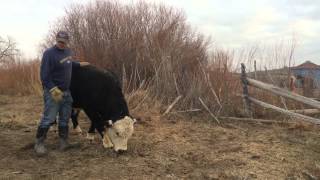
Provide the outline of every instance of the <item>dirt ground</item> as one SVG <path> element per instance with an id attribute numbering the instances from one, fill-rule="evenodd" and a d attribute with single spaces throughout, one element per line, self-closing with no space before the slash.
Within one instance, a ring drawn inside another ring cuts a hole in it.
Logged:
<path id="1" fill-rule="evenodd" d="M 95 142 L 90 142 L 85 138 L 85 134 L 81 135 L 71 132 L 70 141 L 81 143 L 80 148 L 64 152 L 60 152 L 57 148 L 57 134 L 51 130 L 48 135 L 47 146 L 50 153 L 44 157 L 37 157 L 33 151 L 32 144 L 34 140 L 36 127 L 42 111 L 42 99 L 31 96 L 10 96 L 0 95 L 0 179 L 320 179 L 320 137 L 319 128 L 300 124 L 292 125 L 265 124 L 232 122 L 224 122 L 218 125 L 212 121 L 198 118 L 166 117 L 161 117 L 151 112 L 135 112 L 135 116 L 142 118 L 135 127 L 135 132 L 128 145 L 128 152 L 122 155 L 117 155 L 111 150 L 104 149 L 97 134 Z M 80 120 L 81 127 L 86 130 L 90 122 L 83 113 Z"/>

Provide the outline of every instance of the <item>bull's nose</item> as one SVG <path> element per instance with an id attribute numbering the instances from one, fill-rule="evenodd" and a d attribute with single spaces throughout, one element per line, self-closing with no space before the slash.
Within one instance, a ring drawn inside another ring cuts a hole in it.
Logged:
<path id="1" fill-rule="evenodd" d="M 116 153 L 120 155 L 125 153 L 126 151 L 127 150 L 123 150 L 119 149 L 121 150 L 116 150 Z"/>

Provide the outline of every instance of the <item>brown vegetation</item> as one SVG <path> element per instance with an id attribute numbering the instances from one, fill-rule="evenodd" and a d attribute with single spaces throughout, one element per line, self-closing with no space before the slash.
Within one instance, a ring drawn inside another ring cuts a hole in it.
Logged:
<path id="1" fill-rule="evenodd" d="M 71 131 L 70 136 L 70 141 L 80 143 L 80 148 L 64 152 L 58 151 L 58 136 L 53 130 L 49 132 L 47 144 L 49 155 L 42 158 L 36 157 L 31 144 L 34 140 L 36 127 L 42 110 L 42 101 L 41 97 L 31 95 L 25 96 L 12 96 L 0 95 L 0 143 L 0 179 L 145 179 L 320 179 L 320 136 L 318 127 L 299 124 L 286 125 L 247 123 L 231 121 L 226 121 L 217 126 L 214 122 L 204 118 L 164 117 L 160 114 L 144 107 L 144 104 L 135 109 L 134 116 L 142 117 L 135 127 L 135 132 L 129 141 L 127 153 L 117 156 L 112 150 L 103 148 L 100 137 L 96 134 L 96 141 L 90 142 L 85 138 L 85 134 L 80 136 Z M 84 131 L 89 127 L 89 121 L 85 115 L 80 113 L 80 124 Z"/>
<path id="2" fill-rule="evenodd" d="M 224 121 L 218 126 L 200 113 L 215 116 L 243 116 L 243 101 L 239 96 L 242 92 L 238 62 L 245 62 L 250 73 L 254 59 L 262 59 L 258 63 L 272 64 L 266 68 L 291 64 L 294 46 L 289 51 L 277 47 L 274 54 L 264 57 L 257 47 L 241 51 L 237 56 L 235 52 L 217 48 L 209 49 L 210 40 L 190 28 L 182 11 L 163 6 L 158 6 L 141 2 L 131 5 L 125 5 L 112 1 L 98 1 L 85 5 L 75 5 L 68 8 L 64 17 L 52 28 L 42 46 L 43 49 L 54 44 L 54 36 L 58 29 L 66 29 L 72 35 L 71 46 L 80 61 L 87 61 L 96 66 L 114 71 L 121 78 L 123 87 L 132 115 L 139 118 L 133 137 L 129 142 L 128 154 L 118 156 L 100 145 L 100 140 L 90 143 L 82 137 L 71 133 L 71 141 L 81 141 L 81 150 L 70 151 L 63 153 L 58 152 L 55 145 L 57 139 L 52 133 L 49 137 L 48 146 L 51 154 L 45 158 L 36 158 L 30 143 L 34 141 L 35 130 L 42 111 L 41 88 L 39 77 L 40 60 L 24 61 L 14 53 L 6 53 L 0 61 L 0 141 L 5 145 L 0 147 L 0 173 L 3 178 L 24 179 L 68 179 L 81 178 L 102 179 L 107 177 L 129 179 L 278 179 L 300 179 L 320 176 L 319 155 L 319 135 L 317 127 L 302 124 L 275 124 L 230 122 L 231 118 L 220 118 Z M 263 91 L 252 88 L 248 90 L 250 95 L 275 105 L 292 109 L 299 105 L 279 98 Z M 272 119 L 271 123 L 279 115 L 260 108 L 254 108 L 254 116 Z M 257 79 L 277 84 L 277 77 L 261 71 Z M 80 118 L 80 125 L 87 130 L 90 121 L 81 113 Z M 15 51 L 15 43 L 9 42 L 4 44 L 0 44 L 0 52 L 8 47 Z M 169 116 L 163 116 L 163 112 L 173 105 Z"/>
<path id="3" fill-rule="evenodd" d="M 96 66 L 112 70 L 122 79 L 123 89 L 127 95 L 129 103 L 133 97 L 142 101 L 134 103 L 140 106 L 148 98 L 156 100 L 165 108 L 178 97 L 182 97 L 174 107 L 175 111 L 186 111 L 200 109 L 207 112 L 203 106 L 207 106 L 214 115 L 231 116 L 242 116 L 242 99 L 236 95 L 241 93 L 241 86 L 236 68 L 237 58 L 251 65 L 257 54 L 260 54 L 258 46 L 242 52 L 236 58 L 234 52 L 214 48 L 209 52 L 210 40 L 194 30 L 187 24 L 185 15 L 183 11 L 160 5 L 154 5 L 142 2 L 128 5 L 121 4 L 114 1 L 98 1 L 84 5 L 73 5 L 67 9 L 66 13 L 50 31 L 46 39 L 42 45 L 43 49 L 54 44 L 54 37 L 56 32 L 61 29 L 66 29 L 72 36 L 70 46 L 75 51 L 77 59 L 81 61 L 87 61 Z M 39 61 L 26 62 L 19 60 L 14 56 L 10 55 L 10 61 L 0 64 L 0 92 L 25 94 L 32 93 L 41 94 L 41 87 L 39 79 Z M 281 61 L 291 65 L 294 46 L 288 50 L 280 45 L 270 58 L 274 58 L 277 62 Z M 265 101 L 282 106 L 284 104 L 281 99 L 251 88 L 250 93 L 261 98 Z M 257 116 L 266 115 L 265 111 L 257 108 L 256 112 Z M 263 79 L 271 79 L 265 73 Z M 11 49 L 15 49 L 11 42 Z M 151 101 L 149 106 L 155 105 Z M 260 58 L 264 60 L 268 58 Z"/>

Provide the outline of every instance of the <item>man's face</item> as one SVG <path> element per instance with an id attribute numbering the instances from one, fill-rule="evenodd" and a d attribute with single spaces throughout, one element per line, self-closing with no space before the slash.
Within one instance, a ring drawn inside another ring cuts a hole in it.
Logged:
<path id="1" fill-rule="evenodd" d="M 57 41 L 57 44 L 56 44 L 59 49 L 65 49 L 67 47 L 67 43 L 66 43 L 62 41 Z"/>

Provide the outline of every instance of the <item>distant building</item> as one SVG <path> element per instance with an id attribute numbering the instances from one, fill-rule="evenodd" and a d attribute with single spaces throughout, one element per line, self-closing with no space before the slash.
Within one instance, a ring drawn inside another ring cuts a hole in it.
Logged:
<path id="1" fill-rule="evenodd" d="M 319 89 L 320 87 L 320 66 L 310 61 L 307 61 L 295 67 L 292 67 L 291 70 L 292 74 L 296 77 L 296 81 L 295 86 L 298 88 L 302 88 L 303 90 L 303 94 L 306 96 L 313 96 L 313 90 L 315 89 Z"/>
<path id="2" fill-rule="evenodd" d="M 320 66 L 310 61 L 307 61 L 295 67 L 293 67 L 292 66 L 291 71 L 296 78 L 297 78 L 298 86 L 301 87 L 303 82 L 304 84 L 307 79 L 312 82 L 308 82 L 313 84 L 309 87 L 316 88 L 320 88 Z"/>

